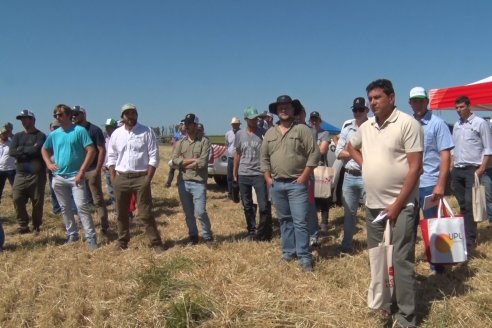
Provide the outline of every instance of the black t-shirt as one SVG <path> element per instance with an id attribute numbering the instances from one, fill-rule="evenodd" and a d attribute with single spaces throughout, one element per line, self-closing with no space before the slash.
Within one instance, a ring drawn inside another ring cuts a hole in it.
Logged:
<path id="1" fill-rule="evenodd" d="M 98 146 L 105 146 L 105 139 L 102 130 L 97 126 L 88 122 L 87 126 L 84 126 L 86 129 L 90 137 L 93 142 L 96 152 L 95 151 L 95 156 L 93 161 L 88 168 L 87 171 L 90 171 L 96 168 L 99 154 Z"/>

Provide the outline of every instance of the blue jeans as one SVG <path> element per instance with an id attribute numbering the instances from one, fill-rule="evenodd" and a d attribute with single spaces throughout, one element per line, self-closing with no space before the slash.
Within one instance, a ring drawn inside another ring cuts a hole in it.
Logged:
<path id="1" fill-rule="evenodd" d="M 57 214 L 61 213 L 61 208 L 59 203 L 56 197 L 56 195 L 53 189 L 52 185 L 53 175 L 50 170 L 48 177 L 49 175 L 49 186 L 52 204 L 52 208 L 53 214 Z M 76 214 L 77 214 L 77 210 L 75 202 L 72 196 L 72 211 Z"/>
<path id="2" fill-rule="evenodd" d="M 200 222 L 202 227 L 202 235 L 205 240 L 212 239 L 213 235 L 210 221 L 206 209 L 206 184 L 192 181 L 185 181 L 181 179 L 178 182 L 178 190 L 183 209 L 185 213 L 187 227 L 188 227 L 190 237 L 198 237 L 198 230 L 196 222 L 197 217 Z"/>
<path id="3" fill-rule="evenodd" d="M 426 187 L 419 188 L 419 211 L 416 212 L 417 216 L 415 222 L 415 235 L 416 237 L 419 223 L 419 217 L 418 217 L 420 210 L 424 203 L 424 198 L 432 193 L 435 187 L 436 186 L 430 186 Z M 435 206 L 424 211 L 422 209 L 423 219 L 431 219 L 437 217 L 437 211 L 439 207 Z M 440 273 L 444 271 L 445 267 L 441 265 L 435 264 L 430 263 L 431 270 L 435 271 Z"/>
<path id="4" fill-rule="evenodd" d="M 341 246 L 342 250 L 350 250 L 352 247 L 353 236 L 356 230 L 357 216 L 357 210 L 358 210 L 361 197 L 365 196 L 365 192 L 362 177 L 345 173 L 343 185 L 342 189 L 343 195 L 342 199 L 344 208 L 344 234 Z"/>
<path id="5" fill-rule="evenodd" d="M 308 197 L 309 205 L 307 218 L 308 228 L 310 238 L 313 242 L 317 242 L 319 235 L 319 230 L 320 228 L 318 222 L 317 209 L 314 196 L 315 183 L 314 174 L 312 174 L 309 179 L 308 188 Z"/>
<path id="6" fill-rule="evenodd" d="M 256 210 L 253 205 L 252 192 L 253 187 L 255 191 L 259 209 L 259 224 L 257 230 L 258 239 L 263 240 L 267 240 L 271 238 L 272 232 L 272 228 L 271 215 L 268 204 L 268 192 L 266 182 L 262 174 L 253 176 L 247 175 L 238 175 L 238 182 L 242 200 L 248 233 L 252 235 L 256 234 Z"/>
<path id="7" fill-rule="evenodd" d="M 106 170 L 104 171 L 106 184 L 107 186 L 107 190 L 110 197 L 111 202 L 113 206 L 113 208 L 116 212 L 116 200 L 110 176 L 110 174 L 109 170 Z"/>
<path id="8" fill-rule="evenodd" d="M 485 189 L 487 209 L 487 213 L 489 220 L 489 222 L 492 222 L 492 169 L 486 169 L 484 173 L 480 179 L 481 179 L 481 183 L 484 185 Z"/>
<path id="9" fill-rule="evenodd" d="M 282 251 L 284 259 L 290 259 L 297 255 L 301 265 L 311 263 L 311 254 L 309 250 L 309 237 L 307 217 L 309 207 L 308 196 L 308 189 L 306 185 L 295 183 L 275 180 L 272 185 L 271 190 L 272 199 L 277 211 L 280 222 Z"/>
<path id="10" fill-rule="evenodd" d="M 68 237 L 78 238 L 78 228 L 77 223 L 74 218 L 75 211 L 74 213 L 72 206 L 72 200 L 76 201 L 75 202 L 79 217 L 85 231 L 86 242 L 90 242 L 92 240 L 96 241 L 96 233 L 91 214 L 91 207 L 85 195 L 85 191 L 86 185 L 84 180 L 77 186 L 75 183 L 75 177 L 66 178 L 56 175 L 54 175 L 52 182 L 53 188 L 61 208 L 62 213 Z"/>

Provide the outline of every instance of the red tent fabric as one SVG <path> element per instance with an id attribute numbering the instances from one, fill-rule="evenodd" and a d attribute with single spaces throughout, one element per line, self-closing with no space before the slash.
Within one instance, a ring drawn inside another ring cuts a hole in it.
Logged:
<path id="1" fill-rule="evenodd" d="M 430 109 L 434 110 L 447 109 L 455 109 L 455 99 L 460 96 L 466 95 L 470 98 L 473 111 L 474 110 L 492 111 L 492 76 L 468 85 L 449 87 L 450 88 L 432 89 L 429 92 L 430 103 L 429 105 Z"/>

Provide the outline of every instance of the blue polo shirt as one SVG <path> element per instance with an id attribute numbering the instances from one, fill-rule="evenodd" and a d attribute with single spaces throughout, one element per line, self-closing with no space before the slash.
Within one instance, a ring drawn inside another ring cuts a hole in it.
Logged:
<path id="1" fill-rule="evenodd" d="M 64 131 L 61 127 L 51 132 L 48 136 L 43 146 L 44 148 L 53 150 L 54 161 L 58 167 L 58 170 L 53 173 L 56 174 L 68 177 L 72 177 L 76 176 L 85 159 L 86 153 L 85 147 L 94 144 L 85 128 L 77 125 L 73 125 Z"/>
<path id="2" fill-rule="evenodd" d="M 454 167 L 463 167 L 472 165 L 477 166 L 481 166 L 483 159 L 483 155 L 492 155 L 492 135 L 490 126 L 484 119 L 473 114 L 466 120 L 459 120 L 455 124 L 453 130 L 453 139 L 455 144 L 455 148 L 453 153 L 454 157 Z"/>
<path id="3" fill-rule="evenodd" d="M 433 115 L 429 109 L 420 121 L 423 128 L 424 136 L 423 167 L 423 173 L 420 178 L 420 188 L 434 186 L 437 184 L 440 166 L 440 152 L 444 150 L 450 150 L 454 148 L 454 142 L 450 131 L 446 123 L 441 118 Z"/>

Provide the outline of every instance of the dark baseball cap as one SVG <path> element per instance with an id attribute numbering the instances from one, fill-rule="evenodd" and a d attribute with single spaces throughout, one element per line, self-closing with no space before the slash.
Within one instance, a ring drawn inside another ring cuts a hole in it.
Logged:
<path id="1" fill-rule="evenodd" d="M 354 99 L 352 109 L 364 109 L 368 108 L 366 104 L 365 98 L 363 97 L 358 97 Z"/>
<path id="2" fill-rule="evenodd" d="M 312 118 L 316 118 L 321 119 L 321 117 L 319 113 L 320 112 L 314 111 L 310 113 L 310 119 Z"/>

